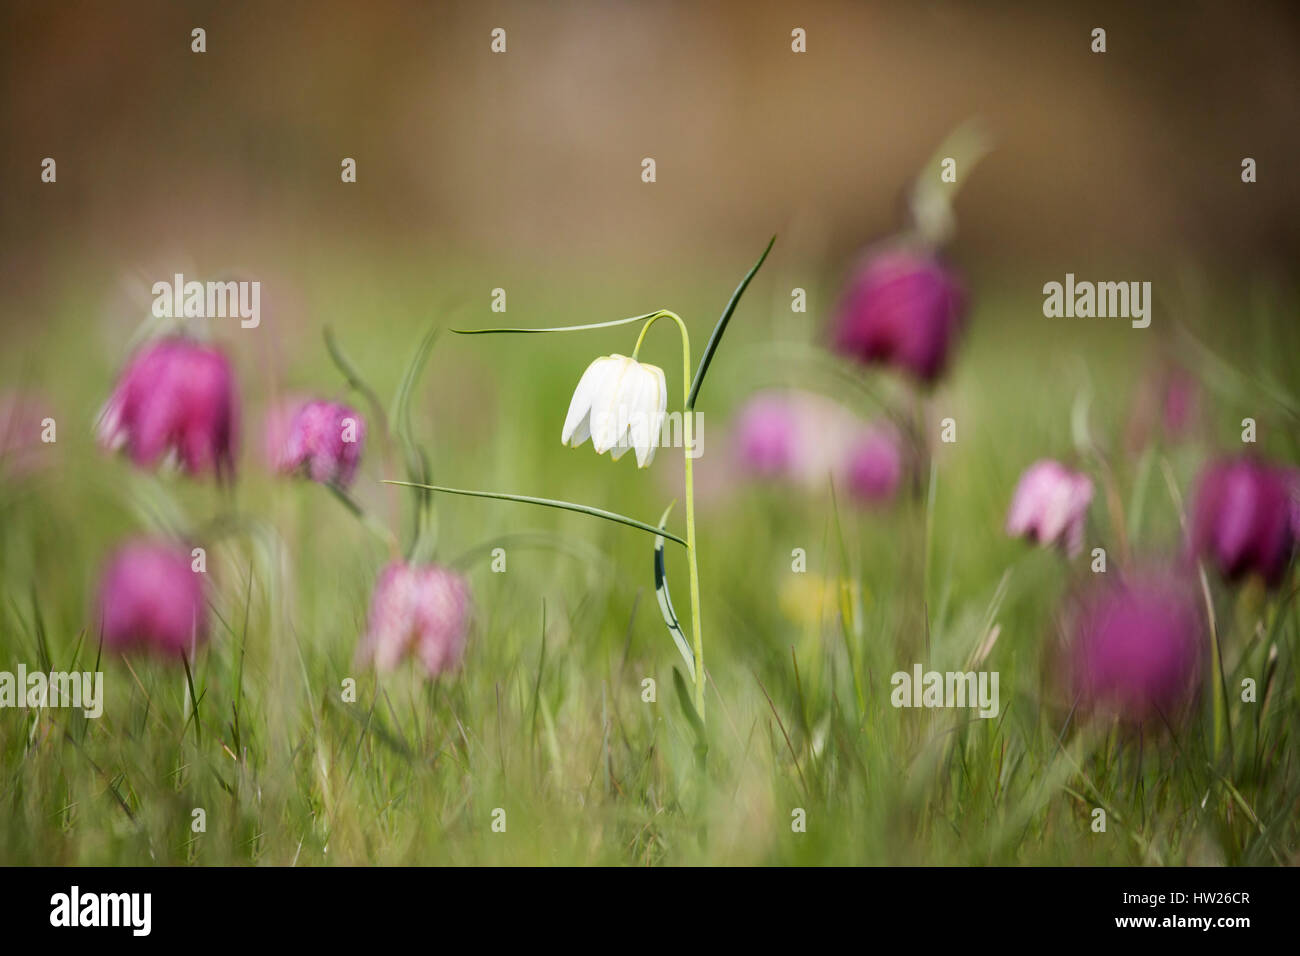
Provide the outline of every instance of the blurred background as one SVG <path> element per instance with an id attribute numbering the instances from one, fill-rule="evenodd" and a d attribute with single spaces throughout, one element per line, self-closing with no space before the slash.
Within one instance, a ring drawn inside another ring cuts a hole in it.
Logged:
<path id="1" fill-rule="evenodd" d="M 900 190 L 958 121 L 981 116 L 998 150 L 962 189 L 962 255 L 996 264 L 1028 259 L 1051 273 L 1120 261 L 1145 275 L 1179 254 L 1260 266 L 1289 264 L 1297 253 L 1295 175 L 1299 19 L 1286 4 L 1255 4 L 1247 16 L 1231 4 L 1191 3 L 1145 9 L 1118 3 L 1064 4 L 1036 11 L 1011 3 L 977 9 L 963 3 L 429 3 L 120 3 L 6 3 L 2 36 L 6 300 L 42 294 L 43 264 L 81 253 L 125 269 L 184 248 L 194 256 L 266 268 L 366 242 L 438 274 L 458 255 L 488 256 L 507 278 L 527 266 L 600 268 L 657 290 L 688 262 L 728 263 L 773 230 L 803 243 L 787 255 L 832 262 L 897 224 Z M 41 188 L 38 162 L 47 155 L 59 160 L 59 188 Z M 1238 175 L 1244 155 L 1258 160 L 1259 181 L 1247 189 Z M 359 164 L 358 184 L 343 188 L 339 163 L 347 155 Z M 655 185 L 640 182 L 640 161 L 650 155 L 659 166 Z M 490 53 L 490 30 L 507 29 L 508 53 Z M 207 53 L 190 53 L 190 30 L 207 30 Z M 1090 30 L 1107 29 L 1106 54 L 1090 52 Z M 794 27 L 807 30 L 807 54 L 790 52 Z"/>

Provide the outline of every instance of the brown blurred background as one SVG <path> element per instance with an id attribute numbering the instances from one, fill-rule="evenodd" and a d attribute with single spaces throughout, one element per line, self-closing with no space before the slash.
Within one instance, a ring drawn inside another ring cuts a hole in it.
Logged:
<path id="1" fill-rule="evenodd" d="M 787 236 L 787 255 L 833 264 L 899 223 L 903 188 L 952 127 L 979 116 L 995 138 L 995 149 L 964 183 L 958 202 L 960 255 L 995 267 L 1042 261 L 1047 276 L 1103 262 L 1136 279 L 1175 256 L 1230 268 L 1289 270 L 1298 251 L 1300 19 L 1284 4 L 1081 5 L 784 3 L 443 3 L 337 2 L 159 3 L 7 3 L 0 38 L 5 190 L 2 233 L 6 324 L 39 303 L 53 257 L 96 257 L 112 273 L 167 259 L 176 248 L 223 263 L 252 250 L 281 249 L 309 258 L 325 247 L 434 261 L 447 256 L 601 268 L 615 276 L 690 262 L 725 263 L 727 280 L 773 230 Z M 47 155 L 58 160 L 58 186 L 40 183 L 40 162 Z M 344 156 L 357 159 L 359 183 L 345 187 L 338 178 Z M 491 29 L 507 29 L 508 53 L 489 52 Z M 1107 28 L 1108 53 L 1090 52 L 1090 30 Z M 657 161 L 657 183 L 642 184 L 640 162 L 648 155 Z M 1239 181 L 1244 156 L 1258 160 L 1258 183 Z M 808 53 L 790 52 L 793 27 L 807 30 Z M 207 53 L 190 52 L 190 30 L 207 30 Z"/>

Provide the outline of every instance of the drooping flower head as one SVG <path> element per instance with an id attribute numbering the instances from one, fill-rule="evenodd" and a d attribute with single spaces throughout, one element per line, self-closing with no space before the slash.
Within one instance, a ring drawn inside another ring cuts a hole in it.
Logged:
<path id="1" fill-rule="evenodd" d="M 1087 511 L 1093 496 L 1093 484 L 1086 475 L 1071 470 L 1057 461 L 1045 459 L 1034 463 L 1023 473 L 1013 495 L 1006 523 L 1006 533 L 1014 537 L 1025 537 L 1044 546 L 1060 544 L 1071 557 L 1081 550 Z"/>
<path id="2" fill-rule="evenodd" d="M 924 383 L 934 382 L 945 370 L 950 352 L 963 324 L 966 306 L 964 290 L 952 271 L 929 251 L 899 247 L 888 249 L 870 256 L 851 279 L 834 321 L 833 344 L 839 351 L 864 362 L 883 362 L 906 370 Z"/>
<path id="3" fill-rule="evenodd" d="M 1126 580 L 1103 575 L 1104 581 L 1079 600 L 1067 625 L 1067 657 L 1075 700 L 1086 709 L 1108 711 L 1134 722 L 1156 718 L 1173 719 L 1194 696 L 1200 680 L 1204 634 L 1201 615 L 1194 590 L 1184 581 L 1167 572 L 1148 572 Z"/>
<path id="4" fill-rule="evenodd" d="M 204 595 L 204 574 L 193 570 L 189 553 L 170 544 L 141 540 L 127 543 L 112 555 L 103 574 L 97 600 L 97 612 L 105 646 L 124 651 L 139 649 L 171 656 L 179 655 L 206 639 L 207 629 Z"/>
<path id="5" fill-rule="evenodd" d="M 183 469 L 194 476 L 214 472 L 220 477 L 233 476 L 237 431 L 237 406 L 233 373 L 228 359 L 217 349 L 178 337 L 152 343 L 131 359 L 101 415 L 98 432 L 101 444 L 111 449 L 124 448 L 134 464 L 151 468 L 165 456 L 173 456 Z"/>
<path id="6" fill-rule="evenodd" d="M 372 595 L 368 627 L 361 640 L 358 655 L 362 662 L 372 662 L 379 671 L 391 670 L 408 654 L 415 654 L 431 677 L 457 669 L 464 654 L 471 605 L 468 581 L 458 573 L 437 565 L 418 566 L 394 561 L 381 572 Z"/>
<path id="7" fill-rule="evenodd" d="M 1205 469 L 1200 478 L 1194 511 L 1191 544 L 1193 553 L 1210 557 L 1225 578 L 1234 580 L 1256 573 L 1271 587 L 1281 583 L 1295 547 L 1296 529 L 1294 521 L 1295 487 L 1291 472 L 1248 457 L 1215 462 Z"/>
<path id="8" fill-rule="evenodd" d="M 346 488 L 353 480 L 362 455 L 366 433 L 365 421 L 359 413 L 346 405 L 320 400 L 309 400 L 285 409 L 277 409 L 268 417 L 266 440 L 272 467 L 281 474 L 301 474 L 319 483 L 332 483 Z"/>
<path id="9" fill-rule="evenodd" d="M 572 397 L 562 432 L 562 443 L 577 448 L 590 437 L 597 454 L 610 453 L 615 462 L 629 449 L 635 449 L 638 467 L 648 467 L 652 462 L 659 443 L 667 406 L 666 380 L 662 369 L 625 356 L 616 354 L 595 359 L 584 372 Z"/>

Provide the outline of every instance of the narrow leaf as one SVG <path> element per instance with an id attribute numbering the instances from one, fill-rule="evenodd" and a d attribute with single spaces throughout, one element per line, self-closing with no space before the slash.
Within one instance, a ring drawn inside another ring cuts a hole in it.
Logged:
<path id="1" fill-rule="evenodd" d="M 652 312 L 647 314 L 599 323 L 572 326 L 543 328 L 497 328 L 475 329 L 451 329 L 453 333 L 466 335 L 481 334 L 512 333 L 518 334 L 564 332 L 589 330 L 617 326 L 639 322 L 647 320 L 658 313 Z"/>
<path id="2" fill-rule="evenodd" d="M 695 681 L 695 664 L 693 655 L 682 631 L 672 602 L 667 583 L 664 555 L 664 539 L 663 534 L 656 536 L 654 550 L 654 580 L 656 597 L 667 628 L 688 669 L 691 681 Z M 658 527 L 663 528 L 675 502 L 670 504 L 661 517 Z"/>
<path id="3" fill-rule="evenodd" d="M 693 379 L 688 399 L 685 404 L 687 410 L 693 409 L 705 375 L 726 329 L 743 293 L 765 260 L 776 240 L 775 234 L 758 260 L 737 286 L 715 327 L 705 349 Z"/>
<path id="4" fill-rule="evenodd" d="M 512 494 L 453 488 L 428 484 L 423 484 L 387 479 L 384 483 L 402 486 L 424 488 L 432 491 L 469 496 L 514 501 L 533 504 L 581 513 L 633 527 L 655 535 L 662 535 L 686 547 L 686 540 L 647 523 L 619 514 L 580 504 L 556 500 Z"/>

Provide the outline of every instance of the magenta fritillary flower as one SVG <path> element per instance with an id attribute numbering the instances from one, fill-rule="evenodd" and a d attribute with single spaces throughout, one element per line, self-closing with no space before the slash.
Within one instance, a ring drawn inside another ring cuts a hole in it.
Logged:
<path id="1" fill-rule="evenodd" d="M 365 422 L 360 414 L 348 406 L 321 400 L 308 400 L 290 411 L 285 424 L 280 412 L 273 413 L 268 421 L 267 436 L 268 449 L 274 469 L 282 474 L 301 474 L 318 483 L 332 483 L 346 488 L 353 480 L 361 458 L 366 432 Z"/>
<path id="2" fill-rule="evenodd" d="M 1195 695 L 1201 674 L 1202 653 L 1205 643 L 1200 610 L 1194 590 L 1185 582 L 1165 572 L 1147 572 L 1129 580 L 1109 579 L 1079 600 L 1068 626 L 1068 659 L 1075 698 L 1084 708 L 1109 711 L 1132 722 L 1161 717 L 1172 720 Z"/>
<path id="3" fill-rule="evenodd" d="M 137 466 L 152 467 L 165 457 L 172 458 L 189 474 L 198 475 L 215 472 L 219 478 L 233 477 L 238 421 L 233 371 L 227 358 L 219 350 L 178 337 L 153 342 L 132 358 L 99 419 L 100 443 L 111 449 L 123 448 Z"/>
<path id="4" fill-rule="evenodd" d="M 833 324 L 833 343 L 838 351 L 864 362 L 883 362 L 906 370 L 922 382 L 931 383 L 945 371 L 951 349 L 963 325 L 966 306 L 964 289 L 949 268 L 927 251 L 893 248 L 870 256 L 851 279 Z"/>
<path id="5" fill-rule="evenodd" d="M 128 543 L 112 554 L 102 578 L 97 603 L 98 616 L 105 645 L 119 651 L 139 649 L 175 656 L 207 638 L 203 574 L 192 570 L 190 553 L 169 544 L 142 540 Z"/>
<path id="6" fill-rule="evenodd" d="M 438 565 L 414 565 L 394 561 L 381 572 L 373 592 L 368 627 L 361 640 L 358 656 L 362 662 L 372 662 L 379 671 L 392 670 L 408 653 L 417 657 L 430 677 L 455 670 L 463 657 L 466 642 L 471 603 L 468 581 L 458 573 Z"/>
<path id="7" fill-rule="evenodd" d="M 1071 470 L 1057 461 L 1045 459 L 1034 463 L 1023 473 L 1014 492 L 1006 523 L 1006 533 L 1014 537 L 1025 537 L 1044 546 L 1059 544 L 1073 557 L 1082 547 L 1087 510 L 1093 497 L 1093 484 L 1086 475 Z"/>
<path id="8" fill-rule="evenodd" d="M 1289 565 L 1296 542 L 1296 489 L 1292 472 L 1251 458 L 1243 458 L 1215 462 L 1207 467 L 1200 478 L 1193 516 L 1191 546 L 1194 553 L 1210 557 L 1225 578 L 1234 580 L 1256 573 L 1271 587 L 1280 584 Z"/>

